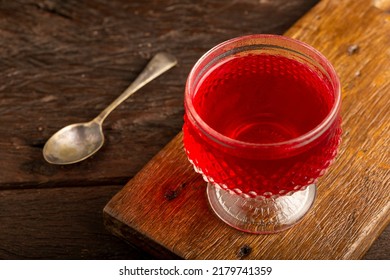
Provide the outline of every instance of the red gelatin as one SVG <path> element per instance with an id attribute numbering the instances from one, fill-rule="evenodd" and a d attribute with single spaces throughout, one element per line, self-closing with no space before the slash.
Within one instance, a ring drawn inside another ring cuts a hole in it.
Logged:
<path id="1" fill-rule="evenodd" d="M 295 59 L 271 54 L 237 54 L 220 61 L 203 73 L 194 88 L 191 97 L 193 109 L 204 123 L 198 123 L 188 110 L 188 104 L 186 104 L 185 124 L 183 128 L 185 149 L 188 157 L 198 172 L 202 173 L 205 179 L 227 189 L 253 196 L 262 195 L 268 197 L 272 195 L 281 195 L 301 189 L 312 183 L 324 173 L 336 155 L 341 136 L 340 121 L 338 116 L 315 137 L 309 141 L 302 135 L 308 135 L 317 128 L 330 113 L 335 104 L 335 92 L 330 80 L 320 72 Z M 208 129 L 213 130 L 217 133 L 209 133 Z"/>

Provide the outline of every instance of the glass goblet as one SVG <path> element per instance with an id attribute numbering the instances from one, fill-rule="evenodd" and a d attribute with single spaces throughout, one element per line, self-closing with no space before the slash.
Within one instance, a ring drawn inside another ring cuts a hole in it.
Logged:
<path id="1" fill-rule="evenodd" d="M 183 140 L 186 153 L 195 170 L 202 175 L 207 184 L 207 196 L 212 209 L 224 221 L 233 227 L 246 232 L 257 233 L 272 233 L 287 229 L 299 221 L 308 211 L 315 200 L 317 179 L 322 176 L 336 156 L 341 137 L 340 98 L 340 83 L 333 67 L 323 55 L 307 44 L 284 36 L 258 34 L 231 39 L 214 47 L 200 58 L 189 74 L 185 90 L 185 111 L 183 131 Z"/>

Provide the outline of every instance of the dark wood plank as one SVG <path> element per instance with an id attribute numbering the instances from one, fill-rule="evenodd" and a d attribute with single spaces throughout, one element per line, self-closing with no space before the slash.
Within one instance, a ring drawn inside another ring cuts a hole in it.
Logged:
<path id="1" fill-rule="evenodd" d="M 251 259 L 357 259 L 362 258 L 373 242 L 390 222 L 390 173 L 388 141 L 390 137 L 389 117 L 390 99 L 386 98 L 390 88 L 390 63 L 388 49 L 390 42 L 390 22 L 386 21 L 388 14 L 375 8 L 369 0 L 347 1 L 324 0 L 288 30 L 287 35 L 309 43 L 324 54 L 336 68 L 342 84 L 343 139 L 338 158 L 326 175 L 320 179 L 317 199 L 313 208 L 299 224 L 286 231 L 271 235 L 256 235 L 239 232 L 220 221 L 208 208 L 205 196 L 205 184 L 199 174 L 195 174 L 184 152 L 180 133 L 138 173 L 105 207 L 105 222 L 111 231 L 124 239 L 133 241 L 137 232 L 185 259 L 232 259 L 243 258 L 238 252 L 244 245 L 251 246 L 251 253 L 245 257 Z M 173 199 L 168 199 L 166 193 L 173 193 Z M 388 252 L 390 244 L 385 244 Z"/>
<path id="2" fill-rule="evenodd" d="M 0 258 L 143 258 L 144 256 L 102 231 L 99 210 L 119 187 L 109 185 L 123 185 L 181 129 L 183 109 L 182 104 L 183 88 L 188 71 L 203 52 L 219 42 L 232 37 L 250 33 L 282 33 L 318 1 L 313 0 L 237 1 L 171 1 L 132 1 L 122 0 L 104 1 L 17 0 L 0 2 L 0 189 L 26 189 L 19 192 L 1 192 Z M 61 167 L 45 164 L 40 152 L 46 139 L 59 128 L 70 123 L 87 120 L 95 116 L 125 88 L 146 64 L 151 55 L 160 50 L 167 50 L 178 56 L 180 65 L 136 94 L 114 112 L 105 122 L 107 142 L 101 151 L 91 159 L 77 165 Z M 87 189 L 62 190 L 69 187 L 82 186 Z M 375 248 L 383 248 L 383 242 L 372 248 L 375 257 Z M 82 219 L 77 212 L 87 212 Z M 378 250 L 379 256 L 383 256 L 383 250 Z M 62 223 L 54 220 L 66 218 Z M 88 207 L 81 207 L 84 202 Z"/>
<path id="3" fill-rule="evenodd" d="M 182 1 L 176 0 L 154 1 L 128 1 L 124 0 L 104 1 L 17 0 L 0 2 L 0 145 L 0 189 L 21 188 L 39 186 L 124 184 L 181 129 L 183 110 L 183 88 L 190 68 L 205 51 L 217 43 L 231 37 L 251 33 L 281 33 L 311 7 L 316 1 L 293 0 L 263 1 Z M 179 65 L 138 92 L 109 116 L 104 125 L 106 143 L 102 150 L 92 158 L 77 165 L 60 167 L 47 164 L 42 160 L 41 150 L 46 140 L 57 130 L 70 123 L 89 120 L 95 116 L 127 87 L 142 69 L 152 55 L 159 51 L 168 51 L 178 57 Z"/>
<path id="4" fill-rule="evenodd" d="M 0 191 L 0 259 L 150 259 L 154 257 L 136 248 L 139 244 L 127 244 L 113 236 L 103 228 L 102 217 L 102 208 L 114 194 L 120 190 L 122 186 L 93 186 L 93 187 L 16 190 Z M 389 227 L 369 250 L 366 255 L 365 259 L 390 259 L 389 250 Z M 148 249 L 152 251 L 161 249 L 157 246 Z"/>
<path id="5" fill-rule="evenodd" d="M 14 190 L 0 191 L 0 259 L 143 259 L 152 257 L 146 254 L 132 246 L 127 246 L 113 236 L 104 229 L 102 222 L 102 207 L 106 204 L 109 197 L 119 190 L 120 186 L 93 186 L 78 188 L 65 188 Z"/>
<path id="6" fill-rule="evenodd" d="M 390 226 L 387 226 L 387 227 L 382 233 L 379 237 L 370 248 L 364 256 L 364 259 L 371 260 L 390 260 Z"/>

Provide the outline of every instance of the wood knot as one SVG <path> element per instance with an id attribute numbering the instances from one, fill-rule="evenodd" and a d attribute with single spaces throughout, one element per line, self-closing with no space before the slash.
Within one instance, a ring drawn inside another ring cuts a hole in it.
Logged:
<path id="1" fill-rule="evenodd" d="M 240 259 L 245 257 L 249 255 L 252 251 L 252 248 L 248 245 L 246 244 L 244 245 L 239 249 L 238 254 L 237 254 Z"/>
<path id="2" fill-rule="evenodd" d="M 358 52 L 359 50 L 359 46 L 356 44 L 351 44 L 353 45 L 349 45 L 347 49 L 347 51 L 348 55 L 352 55 Z"/>
<path id="3" fill-rule="evenodd" d="M 175 189 L 168 189 L 164 194 L 164 198 L 168 201 L 170 201 L 176 198 L 181 192 L 185 187 L 186 185 L 186 183 L 182 183 Z"/>
<path id="4" fill-rule="evenodd" d="M 169 201 L 174 199 L 178 196 L 178 192 L 175 190 L 167 190 L 164 195 L 165 199 Z"/>

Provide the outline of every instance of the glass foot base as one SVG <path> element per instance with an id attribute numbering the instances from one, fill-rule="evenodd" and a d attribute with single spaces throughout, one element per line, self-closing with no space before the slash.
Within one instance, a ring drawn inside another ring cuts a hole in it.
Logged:
<path id="1" fill-rule="evenodd" d="M 229 192 L 213 185 L 212 183 L 208 183 L 207 190 L 207 195 L 212 208 L 219 218 L 229 225 L 239 230 L 246 232 L 260 234 L 267 234 L 274 233 L 288 229 L 299 221 L 306 214 L 313 204 L 316 194 L 316 188 L 315 184 L 311 184 L 304 190 L 296 192 L 290 195 L 280 196 L 276 198 L 266 198 L 262 197 L 252 198 L 245 198 L 236 194 L 232 194 Z"/>

